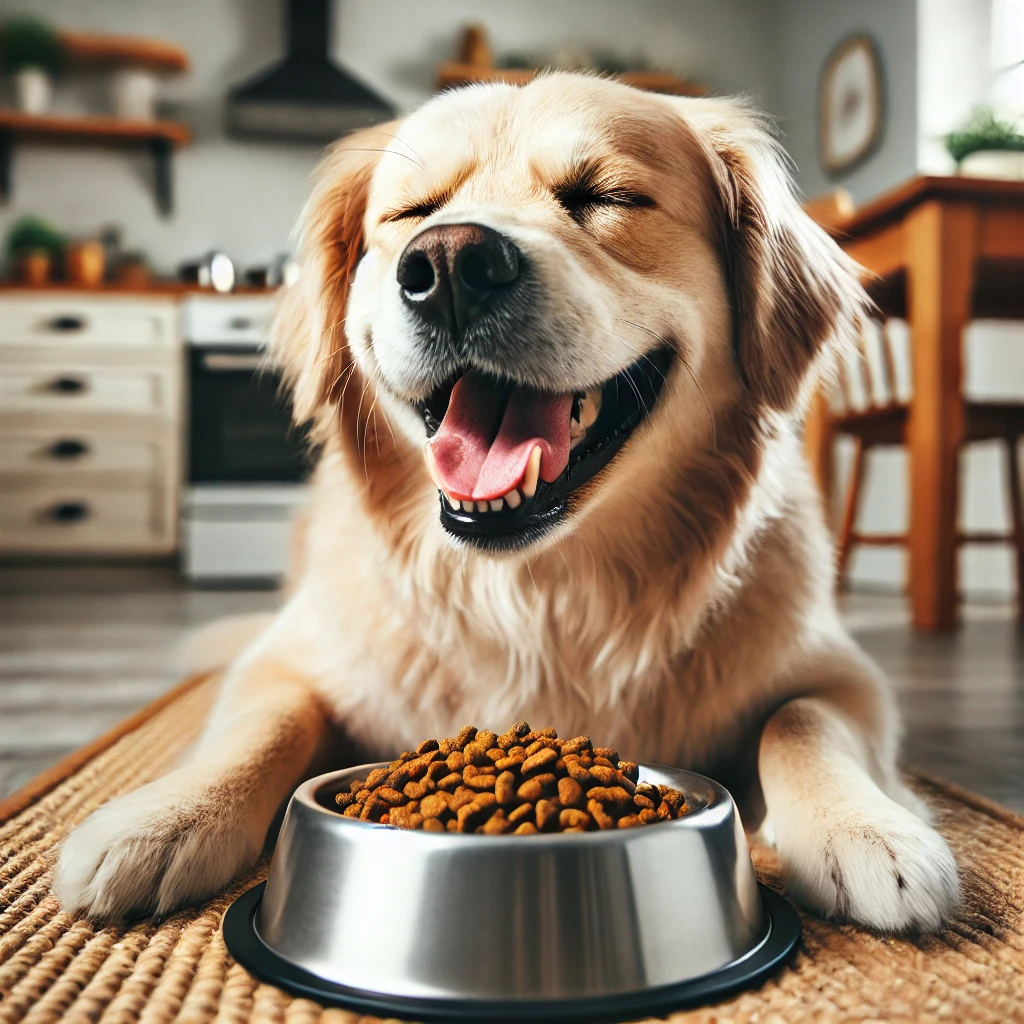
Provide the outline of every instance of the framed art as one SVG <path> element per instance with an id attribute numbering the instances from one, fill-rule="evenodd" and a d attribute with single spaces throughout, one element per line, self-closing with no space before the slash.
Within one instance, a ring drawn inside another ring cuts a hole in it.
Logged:
<path id="1" fill-rule="evenodd" d="M 881 140 L 884 117 L 884 84 L 879 50 L 873 40 L 865 35 L 854 35 L 843 40 L 833 49 L 825 63 L 819 87 L 819 157 L 823 170 L 831 176 L 838 176 L 852 170 L 873 152 Z"/>

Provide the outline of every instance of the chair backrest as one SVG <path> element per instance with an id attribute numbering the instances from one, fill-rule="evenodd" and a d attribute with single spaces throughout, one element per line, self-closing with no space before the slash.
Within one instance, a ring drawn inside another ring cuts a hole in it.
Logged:
<path id="1" fill-rule="evenodd" d="M 901 321 L 872 319 L 865 323 L 854 350 L 843 355 L 837 368 L 837 382 L 829 403 L 835 412 L 857 412 L 884 409 L 908 400 L 910 387 L 909 334 L 905 323 Z"/>

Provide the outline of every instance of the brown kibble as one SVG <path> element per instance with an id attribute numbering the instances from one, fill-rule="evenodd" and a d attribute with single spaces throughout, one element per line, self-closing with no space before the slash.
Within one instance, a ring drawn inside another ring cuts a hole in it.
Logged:
<path id="1" fill-rule="evenodd" d="M 507 756 L 495 762 L 495 768 L 499 771 L 508 771 L 513 770 L 522 764 L 525 759 L 525 755 L 521 753 L 520 754 Z"/>
<path id="2" fill-rule="evenodd" d="M 508 814 L 509 821 L 514 824 L 533 818 L 535 813 L 535 808 L 533 803 L 522 803 Z"/>
<path id="3" fill-rule="evenodd" d="M 451 800 L 447 793 L 438 792 L 424 797 L 420 804 L 420 812 L 425 819 L 436 818 L 449 809 Z"/>
<path id="4" fill-rule="evenodd" d="M 611 829 L 615 827 L 615 819 L 606 812 L 604 807 L 598 800 L 590 799 L 587 804 L 587 810 L 600 829 Z"/>
<path id="5" fill-rule="evenodd" d="M 588 793 L 589 798 L 600 802 L 606 805 L 612 805 L 616 809 L 632 803 L 632 799 L 629 793 L 621 787 L 616 786 L 614 787 L 593 787 Z"/>
<path id="6" fill-rule="evenodd" d="M 526 835 L 542 831 L 573 831 L 635 827 L 674 819 L 687 812 L 685 795 L 668 787 L 639 782 L 639 765 L 620 759 L 612 747 L 595 747 L 585 734 L 562 742 L 552 727 L 531 731 L 527 722 L 519 722 L 502 734 L 467 726 L 455 737 L 422 741 L 414 751 L 404 751 L 384 768 L 373 769 L 365 780 L 352 781 L 344 792 L 336 794 L 335 805 L 341 815 L 404 829 Z"/>
<path id="7" fill-rule="evenodd" d="M 541 830 L 546 830 L 549 825 L 553 825 L 558 822 L 559 809 L 556 803 L 541 798 L 536 804 L 535 813 L 537 827 Z"/>
<path id="8" fill-rule="evenodd" d="M 572 828 L 582 830 L 586 830 L 592 823 L 592 817 L 585 811 L 573 808 L 565 808 L 559 814 L 559 823 L 563 830 Z"/>
<path id="9" fill-rule="evenodd" d="M 582 785 L 587 785 L 593 782 L 593 778 L 589 774 L 589 770 L 581 764 L 578 759 L 570 757 L 565 757 L 565 768 L 570 778 Z"/>
<path id="10" fill-rule="evenodd" d="M 585 799 L 584 791 L 582 786 L 572 778 L 562 778 L 558 780 L 557 785 L 559 800 L 563 807 L 582 807 Z"/>
<path id="11" fill-rule="evenodd" d="M 474 742 L 467 745 L 463 751 L 464 759 L 467 764 L 471 764 L 477 767 L 481 767 L 491 763 L 486 752 L 488 749 L 481 744 Z"/>
<path id="12" fill-rule="evenodd" d="M 590 750 L 592 746 L 589 736 L 581 735 L 565 741 L 561 743 L 560 751 L 563 757 L 569 754 L 576 754 L 584 750 Z"/>
<path id="13" fill-rule="evenodd" d="M 484 792 L 477 794 L 474 800 L 459 808 L 457 814 L 458 830 L 462 832 L 472 831 L 486 819 L 496 806 L 496 801 L 493 793 Z"/>
<path id="14" fill-rule="evenodd" d="M 515 775 L 509 771 L 503 771 L 495 780 L 494 790 L 496 798 L 499 804 L 505 806 L 512 804 L 516 798 L 516 782 Z"/>
<path id="15" fill-rule="evenodd" d="M 547 747 L 537 751 L 533 755 L 527 756 L 522 764 L 521 769 L 522 774 L 526 776 L 552 763 L 558 759 L 557 751 Z"/>
<path id="16" fill-rule="evenodd" d="M 510 830 L 511 826 L 503 811 L 499 807 L 488 819 L 483 826 L 482 830 L 484 834 L 501 834 Z"/>

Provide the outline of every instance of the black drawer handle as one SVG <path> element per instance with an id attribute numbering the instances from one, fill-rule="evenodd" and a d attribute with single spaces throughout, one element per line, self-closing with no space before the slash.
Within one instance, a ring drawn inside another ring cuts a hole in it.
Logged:
<path id="1" fill-rule="evenodd" d="M 60 315 L 47 322 L 46 327 L 50 330 L 65 333 L 83 330 L 86 326 L 86 321 L 84 318 L 72 315 Z"/>
<path id="2" fill-rule="evenodd" d="M 245 330 L 249 329 L 253 326 L 253 322 L 250 318 L 244 317 L 235 317 L 228 321 L 229 328 L 236 330 Z"/>
<path id="3" fill-rule="evenodd" d="M 85 520 L 90 514 L 89 506 L 82 502 L 62 502 L 50 507 L 46 513 L 47 517 L 57 522 L 64 523 L 75 523 Z"/>
<path id="4" fill-rule="evenodd" d="M 65 394 L 77 394 L 83 392 L 87 389 L 87 383 L 83 380 L 79 378 L 69 377 L 59 377 L 50 381 L 47 385 L 47 389 L 54 393 Z"/>
<path id="5" fill-rule="evenodd" d="M 81 441 L 73 439 L 63 439 L 54 443 L 48 450 L 48 454 L 52 457 L 58 459 L 73 459 L 81 457 L 89 452 L 89 446 L 85 443 Z"/>

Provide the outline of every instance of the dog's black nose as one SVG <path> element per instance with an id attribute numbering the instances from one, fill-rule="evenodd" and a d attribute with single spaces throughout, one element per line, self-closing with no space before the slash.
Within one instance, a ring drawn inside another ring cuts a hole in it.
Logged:
<path id="1" fill-rule="evenodd" d="M 496 295 L 508 291 L 520 277 L 521 253 L 509 238 L 490 228 L 475 224 L 438 225 L 423 231 L 409 243 L 399 260 L 397 278 L 405 302 L 422 316 L 443 323 L 456 337 L 484 313 Z"/>

